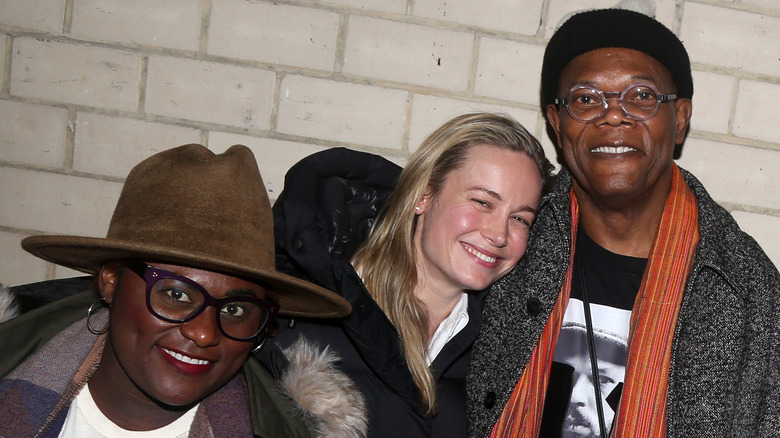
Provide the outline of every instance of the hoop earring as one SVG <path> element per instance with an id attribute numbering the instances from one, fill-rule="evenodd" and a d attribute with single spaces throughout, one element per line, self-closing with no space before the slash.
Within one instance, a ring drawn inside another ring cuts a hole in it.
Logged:
<path id="1" fill-rule="evenodd" d="M 91 305 L 88 311 L 87 323 L 87 327 L 89 331 L 93 334 L 100 335 L 108 331 L 108 324 L 103 328 L 99 330 L 95 329 L 91 324 L 91 319 L 97 312 L 100 308 L 104 307 L 110 310 L 111 304 L 107 302 L 104 298 L 100 298 Z"/>
<path id="2" fill-rule="evenodd" d="M 259 344 L 252 348 L 251 352 L 249 353 L 254 354 L 261 350 L 264 345 L 268 339 L 269 337 L 265 332 L 262 336 L 262 340 Z"/>

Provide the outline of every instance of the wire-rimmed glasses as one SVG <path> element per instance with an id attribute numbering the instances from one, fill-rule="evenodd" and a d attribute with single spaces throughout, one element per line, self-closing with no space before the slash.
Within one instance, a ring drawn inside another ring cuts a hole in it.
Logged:
<path id="1" fill-rule="evenodd" d="M 603 116 L 608 111 L 608 99 L 616 98 L 623 111 L 630 117 L 639 121 L 650 119 L 658 113 L 661 103 L 676 100 L 677 94 L 662 94 L 654 85 L 641 83 L 630 85 L 620 92 L 605 92 L 593 86 L 580 84 L 573 87 L 565 98 L 556 98 L 554 102 L 557 106 L 564 105 L 572 118 L 581 122 L 589 123 Z"/>

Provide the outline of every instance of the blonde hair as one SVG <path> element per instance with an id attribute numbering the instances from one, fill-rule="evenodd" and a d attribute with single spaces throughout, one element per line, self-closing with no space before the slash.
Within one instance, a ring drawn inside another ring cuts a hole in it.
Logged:
<path id="1" fill-rule="evenodd" d="M 524 153 L 535 161 L 545 188 L 548 184 L 552 166 L 545 156 L 540 143 L 515 120 L 507 116 L 491 113 L 470 113 L 453 118 L 432 133 L 412 155 L 401 174 L 397 185 L 384 207 L 367 240 L 354 255 L 353 264 L 362 277 L 368 291 L 399 332 L 406 361 L 417 389 L 422 407 L 429 414 L 436 413 L 436 384 L 425 359 L 428 342 L 428 313 L 424 305 L 414 294 L 417 283 L 413 237 L 416 224 L 415 206 L 429 189 L 435 199 L 449 173 L 464 164 L 469 150 L 475 146 L 485 144 L 503 149 Z"/>

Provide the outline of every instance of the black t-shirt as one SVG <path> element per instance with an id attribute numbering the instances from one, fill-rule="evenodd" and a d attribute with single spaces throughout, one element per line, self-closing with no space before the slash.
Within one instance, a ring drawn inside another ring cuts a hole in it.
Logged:
<path id="1" fill-rule="evenodd" d="M 640 286 L 647 259 L 625 256 L 613 253 L 599 246 L 580 228 L 578 232 L 571 295 L 554 354 L 540 436 L 570 438 L 599 437 L 598 419 L 583 300 L 583 284 L 588 296 L 593 327 L 592 339 L 598 363 L 600 388 L 606 428 L 610 430 L 623 385 L 627 352 L 627 343 L 631 311 Z"/>

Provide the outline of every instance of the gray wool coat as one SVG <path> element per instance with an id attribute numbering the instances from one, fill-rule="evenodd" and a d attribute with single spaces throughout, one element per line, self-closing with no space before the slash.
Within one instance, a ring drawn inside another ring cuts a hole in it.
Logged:
<path id="1" fill-rule="evenodd" d="M 685 181 L 698 200 L 700 239 L 685 293 L 674 338 L 669 382 L 667 437 L 780 437 L 780 273 L 755 241 L 741 230 L 728 212 L 714 202 L 697 179 L 683 169 Z M 493 286 L 486 301 L 480 335 L 475 344 L 467 381 L 469 437 L 485 437 L 489 435 L 521 375 L 554 305 L 564 280 L 571 245 L 569 195 L 572 179 L 564 169 L 551 191 L 543 199 L 530 238 L 526 256 L 512 272 Z"/>

